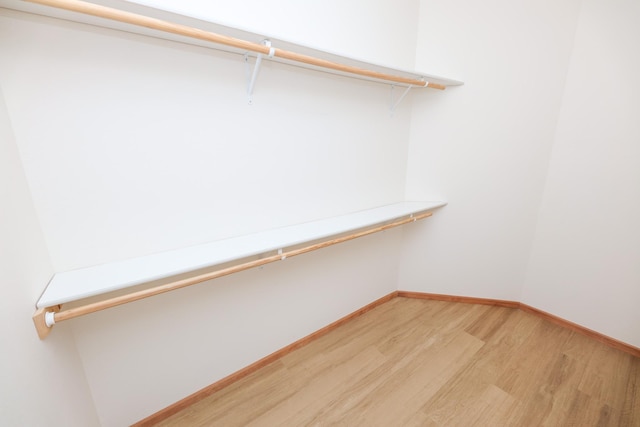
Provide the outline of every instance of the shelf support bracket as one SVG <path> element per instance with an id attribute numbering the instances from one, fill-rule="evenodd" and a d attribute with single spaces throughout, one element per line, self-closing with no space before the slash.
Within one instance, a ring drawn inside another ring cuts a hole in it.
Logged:
<path id="1" fill-rule="evenodd" d="M 390 103 L 390 107 L 391 117 L 395 111 L 397 107 L 409 92 L 413 86 L 409 85 L 406 89 L 398 99 L 398 100 L 394 102 L 394 91 L 395 85 L 391 84 Z"/>
<path id="2" fill-rule="evenodd" d="M 55 313 L 59 312 L 61 307 L 59 305 L 54 307 L 42 308 L 38 309 L 33 316 L 33 321 L 37 331 L 39 338 L 42 340 L 46 338 L 50 332 L 52 328 L 55 323 Z"/>
<path id="3" fill-rule="evenodd" d="M 264 55 L 260 53 L 257 54 L 256 60 L 252 74 L 250 70 L 249 59 L 249 54 L 245 52 L 244 58 L 246 66 L 247 84 L 247 90 L 248 102 L 251 106 L 252 102 L 252 97 L 253 91 L 255 84 L 260 68 L 262 61 Z M 275 49 L 271 45 L 271 41 L 265 39 L 262 44 L 270 48 L 267 58 L 273 58 L 275 53 Z"/>

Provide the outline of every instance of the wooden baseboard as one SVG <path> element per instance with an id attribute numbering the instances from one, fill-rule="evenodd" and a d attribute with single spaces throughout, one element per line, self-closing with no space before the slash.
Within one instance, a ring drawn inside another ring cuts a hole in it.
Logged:
<path id="1" fill-rule="evenodd" d="M 234 383 L 269 364 L 281 358 L 295 350 L 304 346 L 357 317 L 389 301 L 398 296 L 397 290 L 385 296 L 340 319 L 317 331 L 271 354 L 244 368 L 202 389 L 132 425 L 132 427 L 141 427 L 152 426 L 162 421 L 218 391 Z"/>
<path id="2" fill-rule="evenodd" d="M 520 309 L 524 311 L 535 315 L 563 327 L 574 331 L 614 348 L 630 354 L 633 356 L 640 358 L 640 348 L 636 347 L 632 345 L 618 340 L 580 325 L 569 321 L 526 304 L 520 303 Z"/>
<path id="3" fill-rule="evenodd" d="M 640 348 L 634 346 L 615 339 L 580 325 L 520 302 L 512 301 L 470 297 L 405 291 L 398 291 L 398 297 L 425 299 L 453 302 L 490 305 L 511 308 L 516 308 L 544 319 L 562 327 L 569 329 L 603 343 L 611 347 L 625 352 L 640 358 Z"/>
<path id="4" fill-rule="evenodd" d="M 519 308 L 520 304 L 519 302 L 514 301 L 491 299 L 471 297 L 448 295 L 427 293 L 404 291 L 398 291 L 397 295 L 400 297 L 422 299 L 426 299 L 451 302 L 488 305 L 512 308 Z"/>
<path id="5" fill-rule="evenodd" d="M 357 317 L 397 297 L 424 299 L 452 302 L 489 305 L 510 308 L 519 309 L 589 337 L 612 347 L 640 358 L 640 348 L 628 344 L 525 304 L 515 301 L 448 295 L 406 291 L 397 291 L 389 294 L 311 334 L 269 355 L 246 367 L 204 388 L 158 412 L 134 424 L 133 427 L 152 426 L 164 420 L 216 392 L 249 375 L 267 365 L 304 346 Z"/>

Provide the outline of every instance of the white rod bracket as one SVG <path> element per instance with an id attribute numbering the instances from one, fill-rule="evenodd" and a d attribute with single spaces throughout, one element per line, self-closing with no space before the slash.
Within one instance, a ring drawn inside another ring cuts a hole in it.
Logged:
<path id="1" fill-rule="evenodd" d="M 281 260 L 285 260 L 286 259 L 286 255 L 283 255 L 283 250 L 282 248 L 278 250 L 278 255 L 282 256 L 281 257 Z"/>
<path id="2" fill-rule="evenodd" d="M 409 85 L 403 93 L 398 99 L 395 103 L 393 97 L 395 85 L 391 84 L 390 105 L 390 112 L 392 117 L 397 107 L 409 92 L 413 86 Z"/>
<path id="3" fill-rule="evenodd" d="M 50 328 L 55 325 L 56 321 L 55 320 L 55 312 L 51 311 L 47 311 L 46 313 L 45 311 L 45 322 L 46 326 Z"/>
<path id="4" fill-rule="evenodd" d="M 246 66 L 247 82 L 247 90 L 248 102 L 250 106 L 252 103 L 252 96 L 255 84 L 260 68 L 263 57 L 263 54 L 259 53 L 256 58 L 256 60 L 253 71 L 250 76 L 249 55 L 247 52 L 244 56 Z M 263 44 L 269 48 L 268 58 L 273 58 L 275 52 L 275 48 L 271 47 L 271 40 L 263 40 Z"/>

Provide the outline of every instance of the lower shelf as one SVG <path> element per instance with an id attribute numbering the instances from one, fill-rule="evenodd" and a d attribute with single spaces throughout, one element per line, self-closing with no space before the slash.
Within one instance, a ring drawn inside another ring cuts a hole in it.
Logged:
<path id="1" fill-rule="evenodd" d="M 45 338 L 53 325 L 58 322 L 216 278 L 301 254 L 425 218 L 431 215 L 430 210 L 443 206 L 445 202 L 403 202 L 321 220 L 218 241 L 196 246 L 55 274 L 37 303 L 38 312 L 33 316 L 40 338 Z M 60 311 L 61 304 L 73 302 L 154 281 L 229 263 L 235 261 L 240 263 L 216 271 L 203 273 L 181 280 Z M 256 255 L 263 255 L 259 259 L 241 262 Z"/>

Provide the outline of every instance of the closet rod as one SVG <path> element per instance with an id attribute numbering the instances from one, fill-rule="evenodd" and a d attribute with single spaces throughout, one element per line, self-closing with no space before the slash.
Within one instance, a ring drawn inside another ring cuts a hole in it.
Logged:
<path id="1" fill-rule="evenodd" d="M 77 0 L 25 0 L 29 2 L 94 16 L 143 27 L 224 45 L 258 53 L 277 57 L 310 65 L 381 80 L 423 87 L 427 87 L 444 90 L 447 86 L 439 84 L 426 82 L 422 80 L 402 77 L 359 68 L 285 50 L 274 48 L 271 52 L 268 46 L 214 33 L 191 27 L 103 6 Z"/>
<path id="2" fill-rule="evenodd" d="M 433 212 L 425 212 L 382 225 L 365 229 L 358 232 L 313 244 L 302 248 L 294 249 L 259 259 L 184 279 L 147 289 L 64 310 L 58 312 L 59 306 L 38 309 L 32 317 L 41 340 L 46 337 L 54 324 L 63 321 L 153 296 L 182 288 L 274 262 L 358 238 L 426 218 L 431 216 Z"/>

